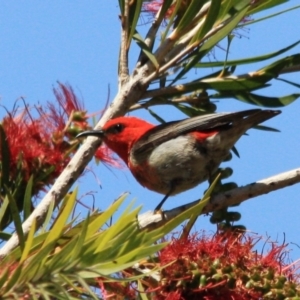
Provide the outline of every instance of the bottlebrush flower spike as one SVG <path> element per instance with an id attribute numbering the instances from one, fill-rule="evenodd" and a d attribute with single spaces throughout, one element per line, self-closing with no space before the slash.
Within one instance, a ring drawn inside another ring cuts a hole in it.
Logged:
<path id="1" fill-rule="evenodd" d="M 280 294 L 286 296 L 291 295 L 298 296 L 298 292 L 296 288 L 299 279 L 295 274 L 295 270 L 283 261 L 283 257 L 287 256 L 286 245 L 271 244 L 271 249 L 266 255 L 257 253 L 253 248 L 258 239 L 249 235 L 245 235 L 229 232 L 225 234 L 217 234 L 211 237 L 204 234 L 201 236 L 194 234 L 186 240 L 174 238 L 169 245 L 160 252 L 159 259 L 161 266 L 174 262 L 162 270 L 162 279 L 158 283 L 160 291 L 156 293 L 156 299 L 169 299 L 172 293 L 181 296 L 177 299 L 197 299 L 222 300 L 231 299 L 235 300 L 258 299 L 265 299 L 265 297 L 270 297 L 270 299 L 277 299 Z"/>
<path id="2" fill-rule="evenodd" d="M 145 1 L 143 5 L 143 11 L 152 15 L 156 15 L 157 13 L 160 9 L 162 5 L 164 0 L 153 0 L 149 1 Z M 169 9 L 168 9 L 166 14 L 165 17 L 167 19 L 170 17 L 174 9 L 175 5 L 174 3 L 173 5 L 171 5 Z"/>
<path id="3" fill-rule="evenodd" d="M 46 117 L 45 115 L 40 115 L 40 117 L 36 119 L 32 117 L 28 109 L 25 109 L 21 114 L 17 115 L 17 111 L 15 110 L 3 119 L 2 125 L 7 137 L 7 141 L 10 154 L 10 177 L 12 180 L 18 176 L 20 171 L 24 181 L 27 182 L 30 176 L 33 175 L 36 180 L 40 180 L 42 178 L 38 185 L 39 187 L 50 184 L 61 172 L 68 162 L 69 159 L 64 152 L 61 144 L 52 144 L 52 132 L 56 131 L 57 128 L 49 122 L 44 122 Z M 46 178 L 44 175 L 49 172 L 49 168 L 53 169 Z"/>
<path id="4" fill-rule="evenodd" d="M 19 211 L 23 210 L 24 193 L 29 179 L 33 175 L 33 188 L 32 195 L 36 195 L 54 182 L 69 162 L 71 156 L 79 145 L 79 140 L 75 139 L 76 135 L 84 130 L 91 129 L 87 121 L 88 117 L 86 112 L 82 104 L 70 86 L 59 83 L 59 87 L 53 90 L 58 103 L 48 103 L 46 107 L 34 107 L 39 115 L 34 118 L 33 110 L 26 107 L 21 111 L 15 107 L 2 121 L 2 126 L 7 140 L 2 139 L 7 145 L 9 156 L 9 169 L 7 168 L 8 173 L 3 177 L 8 178 L 7 186 L 11 193 L 15 195 L 15 199 L 17 203 Z M 113 157 L 112 153 L 106 147 L 102 146 L 97 150 L 96 157 L 104 162 L 117 167 L 120 167 L 119 161 Z M 10 222 L 10 218 L 6 218 L 0 225 L 2 229 Z M 2 158 L 1 150 L 3 146 L 0 150 L 0 158 Z M 0 187 L 3 194 L 4 188 Z M 18 189 L 18 193 L 14 192 Z"/>
<path id="5" fill-rule="evenodd" d="M 78 133 L 84 130 L 91 128 L 87 122 L 88 116 L 86 111 L 82 103 L 78 98 L 74 92 L 71 86 L 58 83 L 60 87 L 52 89 L 57 100 L 58 107 L 52 103 L 48 103 L 50 114 L 49 116 L 52 122 L 56 123 L 58 130 L 64 130 L 66 135 L 67 135 L 71 138 L 75 138 Z"/>
<path id="6" fill-rule="evenodd" d="M 94 156 L 97 159 L 105 164 L 109 165 L 113 167 L 119 168 L 123 168 L 123 165 L 121 161 L 117 158 L 116 158 L 114 154 L 107 146 L 103 144 L 103 145 L 98 148 Z"/>

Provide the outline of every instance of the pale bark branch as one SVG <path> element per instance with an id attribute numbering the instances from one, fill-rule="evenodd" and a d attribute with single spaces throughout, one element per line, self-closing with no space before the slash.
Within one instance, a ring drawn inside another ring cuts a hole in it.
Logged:
<path id="1" fill-rule="evenodd" d="M 54 200 L 56 206 L 57 206 L 83 171 L 86 166 L 92 158 L 95 152 L 101 143 L 100 138 L 88 137 L 85 142 L 76 153 L 72 159 L 51 188 L 29 217 L 22 225 L 24 235 L 27 236 L 35 219 L 37 222 L 37 228 L 39 228 L 43 222 L 47 214 L 49 207 Z M 150 67 L 147 63 L 142 68 L 136 69 L 134 75 L 129 77 L 129 80 L 123 85 L 113 101 L 107 109 L 94 129 L 97 129 L 104 125 L 111 118 L 124 115 L 128 111 L 130 107 L 140 99 L 148 86 L 141 84 L 142 79 L 148 71 Z M 4 257 L 19 244 L 19 240 L 17 234 L 13 234 L 9 240 L 0 250 L 0 259 Z"/>
<path id="2" fill-rule="evenodd" d="M 128 78 L 129 74 L 128 65 L 128 40 L 129 24 L 128 20 L 129 12 L 129 0 L 125 0 L 124 14 L 121 15 L 121 29 L 122 27 L 121 34 L 121 43 L 120 50 L 119 71 L 119 90 L 124 83 Z"/>
<path id="3" fill-rule="evenodd" d="M 214 195 L 203 209 L 202 214 L 211 212 L 230 206 L 234 205 L 261 195 L 276 191 L 276 190 L 291 186 L 300 182 L 300 168 L 282 173 L 235 189 L 222 193 Z M 197 200 L 173 209 L 154 214 L 151 210 L 139 216 L 138 219 L 141 228 L 145 228 L 148 230 L 154 229 L 164 225 L 164 224 L 177 216 L 182 212 L 194 206 L 200 202 Z"/>

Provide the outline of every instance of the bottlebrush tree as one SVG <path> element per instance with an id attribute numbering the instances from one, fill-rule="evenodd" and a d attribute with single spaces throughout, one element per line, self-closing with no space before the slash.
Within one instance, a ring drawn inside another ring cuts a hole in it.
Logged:
<path id="1" fill-rule="evenodd" d="M 241 218 L 240 212 L 228 211 L 228 207 L 250 198 L 300 182 L 300 170 L 294 170 L 283 176 L 278 175 L 263 182 L 242 187 L 221 182 L 232 174 L 230 168 L 222 169 L 201 200 L 167 212 L 139 214 L 140 209 L 130 204 L 110 226 L 109 222 L 127 195 L 116 200 L 104 211 L 93 210 L 81 220 L 76 217 L 77 189 L 71 190 L 76 179 L 84 175 L 85 168 L 92 157 L 115 168 L 120 166 L 119 160 L 98 138 L 92 137 L 85 140 L 76 138 L 78 134 L 93 127 L 91 118 L 70 85 L 59 83 L 54 90 L 55 100 L 43 106 L 31 107 L 25 104 L 7 112 L 0 125 L 0 159 L 1 171 L 0 182 L 1 204 L 0 211 L 1 247 L 0 294 L 2 299 L 233 299 L 299 299 L 300 291 L 296 265 L 288 262 L 286 244 L 269 243 L 269 250 L 259 253 L 254 247 L 258 238 L 247 233 L 244 226 L 232 224 Z M 227 40 L 229 53 L 231 41 L 240 28 L 268 18 L 268 9 L 288 1 L 276 0 L 263 1 L 257 0 L 163 0 L 159 1 L 119 0 L 121 37 L 119 60 L 119 89 L 111 105 L 104 110 L 96 128 L 100 128 L 110 119 L 140 109 L 147 109 L 159 122 L 163 119 L 150 109 L 154 105 L 176 108 L 188 117 L 214 113 L 217 108 L 214 100 L 231 98 L 262 107 L 278 107 L 291 104 L 300 94 L 291 94 L 281 97 L 259 95 L 259 90 L 267 87 L 273 78 L 279 78 L 283 74 L 300 70 L 300 54 L 295 54 L 280 59 L 276 57 L 298 45 L 299 41 L 272 53 L 236 60 L 210 61 L 204 60 L 222 40 Z M 216 234 L 208 234 L 204 232 L 190 233 L 198 215 L 211 213 L 211 222 L 217 224 Z M 256 71 L 246 74 L 236 74 L 236 66 L 269 60 L 274 60 Z M 130 74 L 128 59 L 133 43 L 141 49 L 134 69 Z M 143 25 L 147 32 L 143 36 L 138 25 L 145 15 L 151 21 Z M 218 67 L 216 72 L 202 76 L 203 68 Z M 171 233 L 185 221 L 181 234 Z M 286 81 L 287 85 L 299 86 L 299 84 Z M 266 15 L 255 20 L 257 13 Z"/>

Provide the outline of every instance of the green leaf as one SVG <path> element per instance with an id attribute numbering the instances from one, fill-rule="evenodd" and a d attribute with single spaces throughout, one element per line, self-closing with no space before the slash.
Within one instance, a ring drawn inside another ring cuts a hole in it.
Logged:
<path id="1" fill-rule="evenodd" d="M 134 35 L 136 31 L 137 24 L 140 17 L 142 6 L 143 4 L 143 0 L 137 0 L 133 1 L 130 1 L 129 8 L 129 28 L 130 30 L 127 43 L 127 48 L 129 49 L 132 38 Z"/>
<path id="2" fill-rule="evenodd" d="M 211 37 L 207 40 L 200 49 L 200 51 L 210 50 L 213 47 L 233 30 L 243 17 L 247 14 L 249 7 L 249 5 L 247 5 L 242 9 L 234 16 L 232 18 L 228 23 L 225 23 L 225 25 Z M 247 1 L 248 3 L 251 1 Z"/>
<path id="3" fill-rule="evenodd" d="M 49 206 L 48 209 L 46 217 L 44 221 L 40 230 L 42 232 L 46 232 L 47 227 L 50 223 L 53 213 L 55 205 L 55 203 L 56 202 L 52 201 Z"/>
<path id="4" fill-rule="evenodd" d="M 133 36 L 134 41 L 135 40 L 137 44 L 141 49 L 142 51 L 149 59 L 157 69 L 159 68 L 159 64 L 157 60 L 156 59 L 155 55 L 153 55 L 151 50 L 146 44 L 142 38 L 138 33 L 137 30 Z"/>
<path id="5" fill-rule="evenodd" d="M 205 79 L 201 82 L 205 87 L 207 89 L 209 88 L 214 89 L 220 91 L 239 91 L 252 90 L 264 87 L 266 86 L 265 83 L 271 80 L 274 77 L 263 74 L 262 75 L 245 77 L 237 77 L 233 76 L 229 77 L 211 78 Z"/>
<path id="6" fill-rule="evenodd" d="M 249 14 L 253 15 L 254 14 L 263 11 L 261 10 L 266 10 L 284 3 L 288 2 L 290 0 L 267 0 L 263 1 L 258 1 L 257 4 L 252 6 L 249 12 Z"/>
<path id="7" fill-rule="evenodd" d="M 221 5 L 221 0 L 211 0 L 210 8 L 209 9 L 203 25 L 204 26 L 201 26 L 199 30 L 195 35 L 191 41 L 190 44 L 192 44 L 195 42 L 200 42 L 202 38 L 206 35 L 208 31 L 210 31 L 218 17 Z M 201 1 L 197 1 L 200 2 L 201 4 Z"/>
<path id="8" fill-rule="evenodd" d="M 221 173 L 219 173 L 211 184 L 208 189 L 205 193 L 201 200 L 198 201 L 203 205 L 201 206 L 199 206 L 199 210 L 194 210 L 190 217 L 189 221 L 188 222 L 184 227 L 181 237 L 182 238 L 187 238 L 191 230 L 197 219 L 201 213 L 203 209 L 207 203 L 210 199 L 210 197 L 215 188 L 216 184 L 218 183 L 221 176 Z"/>
<path id="9" fill-rule="evenodd" d="M 9 146 L 7 141 L 7 137 L 6 135 L 2 124 L 0 124 L 0 137 L 1 149 L 0 147 L 1 155 L 1 169 L 0 184 L 1 192 L 4 187 L 4 185 L 9 185 L 10 164 L 10 155 Z"/>
<path id="10" fill-rule="evenodd" d="M 34 218 L 34 222 L 33 220 L 30 230 L 26 239 L 25 246 L 21 256 L 20 263 L 23 263 L 28 256 L 30 252 L 33 242 L 35 232 L 36 228 L 36 221 Z"/>
<path id="11" fill-rule="evenodd" d="M 277 56 L 282 54 L 291 49 L 300 43 L 300 41 L 298 41 L 288 46 L 288 47 L 278 50 L 278 51 L 263 55 L 254 57 L 240 59 L 236 60 L 232 60 L 226 61 L 226 66 L 234 66 L 248 64 L 263 61 Z M 193 67 L 200 68 L 204 68 L 221 67 L 223 66 L 225 62 L 223 61 L 214 61 L 210 62 L 202 62 L 198 63 Z"/>
<path id="12" fill-rule="evenodd" d="M 163 33 L 161 38 L 162 42 L 164 42 L 170 29 L 171 28 L 173 27 L 175 22 L 174 22 L 177 15 L 177 13 L 181 5 L 182 1 L 183 0 L 179 0 L 175 2 L 175 6 L 172 10 L 171 16 L 169 17 L 166 29 L 165 30 Z M 173 0 L 167 0 L 163 2 L 163 6 L 165 10 L 166 12 L 170 6 L 173 2 Z"/>
<path id="13" fill-rule="evenodd" d="M 290 104 L 300 97 L 300 93 L 296 93 L 281 97 L 269 97 L 258 95 L 253 93 L 241 92 L 237 92 L 235 93 L 221 93 L 214 95 L 211 96 L 211 98 L 234 98 L 243 102 L 259 106 L 273 108 L 286 106 Z"/>
<path id="14" fill-rule="evenodd" d="M 18 281 L 22 271 L 23 265 L 19 265 L 10 273 L 10 277 L 8 281 L 3 289 L 3 294 L 7 293 L 12 289 L 13 289 L 15 285 L 16 285 Z"/>
<path id="15" fill-rule="evenodd" d="M 151 115 L 152 116 L 159 122 L 162 123 L 166 123 L 166 121 L 158 115 L 152 110 L 149 108 L 147 108 L 147 110 Z"/>
<path id="16" fill-rule="evenodd" d="M 56 220 L 45 241 L 43 244 L 42 248 L 46 247 L 50 244 L 57 240 L 62 233 L 64 229 L 64 226 L 72 211 L 74 207 L 76 200 L 77 192 L 77 188 L 72 192 L 71 196 L 70 194 L 67 195 L 63 204 L 65 204 L 63 209 L 59 211 L 61 212 L 59 216 Z"/>
<path id="17" fill-rule="evenodd" d="M 2 224 L 3 219 L 8 212 L 9 214 L 8 208 L 9 210 L 9 200 L 7 196 L 5 196 L 1 203 L 0 210 L 0 224 Z"/>
<path id="18" fill-rule="evenodd" d="M 24 196 L 23 210 L 24 214 L 24 220 L 26 220 L 29 216 L 31 213 L 32 204 L 31 200 L 32 196 L 33 180 L 33 175 L 31 175 L 27 183 L 27 184 Z"/>
<path id="19" fill-rule="evenodd" d="M 24 234 L 23 232 L 22 223 L 17 205 L 17 204 L 14 197 L 13 196 L 10 192 L 8 187 L 5 184 L 4 189 L 5 187 L 6 196 L 8 197 L 9 203 L 10 212 L 15 226 L 16 232 L 18 236 L 19 240 L 19 244 L 22 250 L 24 248 L 25 240 Z"/>
<path id="20" fill-rule="evenodd" d="M 282 59 L 278 60 L 271 64 L 266 66 L 255 72 L 254 76 L 258 75 L 265 74 L 268 76 L 277 77 L 281 71 L 285 68 L 292 67 L 300 64 L 300 54 L 296 54 L 294 55 L 288 56 Z"/>
<path id="21" fill-rule="evenodd" d="M 281 78 L 275 78 L 275 80 L 277 80 L 282 81 L 291 85 L 297 88 L 300 88 L 300 84 L 298 84 L 289 80 L 288 80 Z"/>
<path id="22" fill-rule="evenodd" d="M 223 27 L 220 29 L 212 36 L 198 49 L 192 53 L 193 56 L 191 60 L 188 56 L 189 61 L 172 81 L 170 85 L 174 84 L 177 80 L 181 79 L 190 69 L 194 67 L 196 63 L 198 63 L 201 58 L 205 55 L 219 42 L 229 34 L 246 14 L 249 6 L 246 6 L 233 17 L 232 18 L 229 23 L 224 23 Z M 248 0 L 246 1 L 249 2 Z"/>
<path id="23" fill-rule="evenodd" d="M 290 11 L 300 8 L 300 5 L 298 5 L 291 8 L 284 10 L 282 10 L 276 13 L 265 16 L 264 17 L 255 19 L 244 23 L 238 26 L 237 27 L 237 28 L 240 27 L 248 26 L 253 24 L 256 23 L 267 20 L 267 19 L 275 17 L 279 15 L 287 12 Z M 250 14 L 252 14 L 251 12 L 250 10 Z M 262 1 L 261 3 L 263 3 Z"/>
<path id="24" fill-rule="evenodd" d="M 179 32 L 183 30 L 188 26 L 189 26 L 191 22 L 198 13 L 200 9 L 201 9 L 203 5 L 203 1 L 196 0 L 192 0 L 189 4 L 187 8 L 183 14 L 177 26 L 176 27 L 176 33 L 177 31 L 179 35 L 180 34 Z M 183 6 L 188 2 L 181 1 L 181 7 L 178 9 L 181 11 L 183 10 Z"/>
<path id="25" fill-rule="evenodd" d="M 124 14 L 125 0 L 119 0 L 119 4 L 121 15 L 123 15 Z"/>
<path id="26" fill-rule="evenodd" d="M 1 242 L 4 241 L 8 241 L 11 237 L 13 235 L 5 232 L 1 232 L 0 230 L 0 240 Z"/>
<path id="27" fill-rule="evenodd" d="M 125 199 L 127 195 L 128 194 L 124 194 L 124 195 L 118 198 L 113 204 L 94 220 L 90 223 L 88 227 L 87 236 L 89 236 L 96 232 L 109 220 Z"/>

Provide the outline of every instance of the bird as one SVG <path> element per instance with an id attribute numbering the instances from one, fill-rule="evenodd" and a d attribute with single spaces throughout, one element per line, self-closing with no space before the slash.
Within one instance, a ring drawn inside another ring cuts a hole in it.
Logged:
<path id="1" fill-rule="evenodd" d="M 99 130 L 84 131 L 77 135 L 77 138 L 92 136 L 98 137 L 125 162 L 132 174 L 141 185 L 153 191 L 165 195 L 154 211 L 160 210 L 167 198 L 193 188 L 208 179 L 216 171 L 223 160 L 227 157 L 237 141 L 247 130 L 281 113 L 279 110 L 272 110 L 252 109 L 237 112 L 213 113 L 165 123 L 156 126 L 142 119 L 131 116 L 118 117 L 110 120 Z"/>

